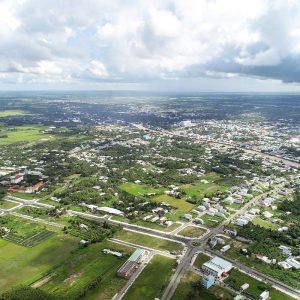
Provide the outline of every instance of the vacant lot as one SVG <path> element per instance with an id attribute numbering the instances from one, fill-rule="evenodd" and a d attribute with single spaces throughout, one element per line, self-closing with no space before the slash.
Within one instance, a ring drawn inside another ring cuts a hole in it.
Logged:
<path id="1" fill-rule="evenodd" d="M 172 251 L 181 251 L 183 248 L 182 244 L 175 242 L 142 234 L 130 231 L 124 230 L 120 230 L 122 231 L 118 231 L 115 235 L 114 238 L 139 245 L 149 247 L 160 250 L 165 251 L 163 250 Z"/>
<path id="2" fill-rule="evenodd" d="M 152 259 L 139 276 L 134 283 L 129 289 L 125 295 L 123 299 L 126 300 L 140 299 L 147 300 L 152 300 L 156 298 L 160 298 L 171 277 L 175 261 L 173 259 L 157 255 L 152 258 Z"/>
<path id="3" fill-rule="evenodd" d="M 120 187 L 120 189 L 125 191 L 135 196 L 145 196 L 149 193 L 154 193 L 158 194 L 161 193 L 167 189 L 163 188 L 154 188 L 150 186 L 139 184 L 137 184 L 128 182 L 123 184 Z"/>
<path id="4" fill-rule="evenodd" d="M 50 276 L 54 276 L 45 284 L 41 288 L 46 291 L 52 293 L 60 297 L 65 297 L 68 299 L 72 299 L 79 296 L 86 299 L 98 299 L 107 300 L 112 298 L 126 282 L 124 279 L 117 277 L 116 273 L 120 266 L 125 262 L 127 258 L 135 249 L 130 248 L 107 241 L 106 242 L 93 244 L 85 248 L 79 248 L 78 250 L 74 251 L 72 255 L 50 273 Z M 105 254 L 101 251 L 105 248 L 117 251 L 119 251 L 125 255 L 120 258 L 110 254 Z"/>
<path id="5" fill-rule="evenodd" d="M 201 268 L 203 264 L 211 259 L 211 257 L 203 253 L 199 253 L 197 256 L 197 257 L 194 263 L 194 266 L 200 269 L 201 269 Z"/>
<path id="6" fill-rule="evenodd" d="M 29 285 L 42 277 L 51 269 L 55 266 L 63 262 L 70 255 L 71 251 L 78 247 L 78 239 L 66 235 L 62 233 L 52 236 L 38 245 L 32 248 L 29 248 L 22 246 L 0 239 L 0 290 L 4 291 L 16 285 L 22 284 Z"/>
<path id="7" fill-rule="evenodd" d="M 38 126 L 15 126 L 15 127 L 2 130 L 1 135 L 5 136 L 0 138 L 0 145 L 5 145 L 22 142 L 34 142 L 39 141 L 43 139 L 49 139 L 50 137 L 49 135 L 42 132 L 45 128 L 46 127 Z"/>
<path id="8" fill-rule="evenodd" d="M 0 208 L 3 209 L 9 209 L 14 207 L 18 205 L 17 203 L 8 201 L 0 201 Z"/>
<path id="9" fill-rule="evenodd" d="M 199 227 L 193 226 L 187 226 L 187 227 L 180 231 L 178 234 L 181 235 L 188 237 L 195 238 L 199 237 L 206 232 L 205 230 Z"/>
<path id="10" fill-rule="evenodd" d="M 294 299 L 285 294 L 273 288 L 269 285 L 254 278 L 246 274 L 235 269 L 234 269 L 230 271 L 230 275 L 226 282 L 229 286 L 237 290 L 239 290 L 241 286 L 245 283 L 249 283 L 249 287 L 244 293 L 244 294 L 252 299 L 258 299 L 260 294 L 265 290 L 269 290 L 270 294 L 270 299 L 273 300 L 280 300 L 284 299 L 286 300 L 290 300 Z"/>

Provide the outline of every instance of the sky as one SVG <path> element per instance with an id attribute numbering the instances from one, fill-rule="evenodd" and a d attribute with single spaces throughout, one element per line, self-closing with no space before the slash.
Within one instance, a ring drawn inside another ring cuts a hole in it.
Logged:
<path id="1" fill-rule="evenodd" d="M 126 0 L 0 0 L 0 90 L 75 90 L 126 90 L 183 91 L 244 92 L 259 91 L 300 92 L 300 0 Z"/>

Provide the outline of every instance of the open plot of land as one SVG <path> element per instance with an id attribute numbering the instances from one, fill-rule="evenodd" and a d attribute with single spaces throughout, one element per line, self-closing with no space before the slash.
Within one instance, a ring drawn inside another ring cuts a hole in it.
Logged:
<path id="1" fill-rule="evenodd" d="M 209 227 L 215 227 L 219 225 L 220 223 L 224 221 L 224 219 L 218 216 L 211 216 L 206 214 L 201 217 L 201 218 L 204 222 L 204 226 L 205 225 Z"/>
<path id="2" fill-rule="evenodd" d="M 201 268 L 203 264 L 211 259 L 211 257 L 203 253 L 199 253 L 196 258 L 194 264 L 194 266 L 200 269 L 201 269 Z"/>
<path id="3" fill-rule="evenodd" d="M 18 198 L 20 198 L 24 200 L 32 200 L 37 196 L 33 193 L 21 193 L 13 192 L 9 192 L 8 195 L 11 196 Z"/>
<path id="4" fill-rule="evenodd" d="M 22 284 L 29 285 L 42 277 L 51 269 L 65 260 L 70 255 L 71 251 L 78 247 L 78 239 L 66 235 L 62 233 L 53 235 L 49 238 L 33 248 L 27 248 L 5 240 L 0 240 L 0 290 L 3 291 L 7 290 L 13 286 Z"/>
<path id="5" fill-rule="evenodd" d="M 195 238 L 199 237 L 205 233 L 207 231 L 199 227 L 193 226 L 187 226 L 187 227 L 180 231 L 178 234 L 181 235 L 188 237 Z"/>
<path id="6" fill-rule="evenodd" d="M 170 251 L 180 251 L 183 249 L 183 245 L 179 243 L 172 241 L 151 236 L 125 230 L 122 230 L 117 232 L 114 236 L 114 238 L 122 240 L 131 243 L 160 250 L 164 251 L 165 250 L 172 252 Z"/>
<path id="7" fill-rule="evenodd" d="M 118 269 L 123 264 L 134 249 L 108 241 L 105 242 L 93 244 L 85 248 L 81 248 L 77 250 L 62 264 L 50 272 L 51 279 L 44 284 L 41 288 L 46 291 L 54 294 L 60 297 L 66 297 L 67 299 L 71 299 L 81 297 L 87 299 L 111 299 L 122 287 L 126 281 L 116 275 Z M 105 254 L 101 251 L 106 248 L 123 253 L 125 255 L 120 258 L 110 254 Z"/>
<path id="8" fill-rule="evenodd" d="M 271 222 L 260 219 L 262 218 L 256 217 L 252 220 L 252 222 L 255 226 L 256 225 L 269 229 L 273 229 L 274 230 L 278 228 L 278 225 L 274 224 L 271 223 Z"/>
<path id="9" fill-rule="evenodd" d="M 0 110 L 0 118 L 2 117 L 17 116 L 29 114 L 27 112 L 20 110 Z"/>
<path id="10" fill-rule="evenodd" d="M 0 209 L 9 209 L 14 207 L 18 205 L 17 203 L 8 201 L 0 201 Z"/>
<path id="11" fill-rule="evenodd" d="M 219 286 L 213 286 L 209 289 L 205 289 L 199 286 L 202 278 L 201 276 L 192 272 L 189 272 L 183 276 L 171 300 L 188 300 L 192 299 L 207 300 L 229 300 L 233 299 L 233 294 L 225 289 Z"/>
<path id="12" fill-rule="evenodd" d="M 149 193 L 161 193 L 167 189 L 163 188 L 154 188 L 149 186 L 127 182 L 127 183 L 122 184 L 120 187 L 120 189 L 125 191 L 135 196 L 144 196 L 148 194 Z"/>
<path id="13" fill-rule="evenodd" d="M 144 269 L 140 275 L 129 289 L 123 298 L 125 300 L 139 299 L 148 300 L 152 300 L 161 296 L 165 287 L 166 287 L 172 274 L 172 271 L 174 266 L 175 260 L 157 255 L 155 255 L 150 262 Z"/>
<path id="14" fill-rule="evenodd" d="M 45 134 L 42 132 L 45 128 L 41 126 L 18 126 L 14 127 L 9 129 L 11 130 L 6 130 L 1 133 L 7 135 L 7 137 L 4 137 L 0 138 L 0 145 L 5 145 L 22 142 L 34 142 L 39 141 L 43 139 L 49 139 L 51 135 Z"/>
<path id="15" fill-rule="evenodd" d="M 200 199 L 206 196 L 211 196 L 215 194 L 216 192 L 220 191 L 224 191 L 228 188 L 224 185 L 224 186 L 219 184 L 218 181 L 220 178 L 217 174 L 213 173 L 201 177 L 201 180 L 206 180 L 209 182 L 207 183 L 203 183 L 199 180 L 192 184 L 183 185 L 181 188 L 185 191 L 188 196 L 193 197 L 200 198 Z"/>
<path id="16" fill-rule="evenodd" d="M 269 290 L 270 294 L 270 299 L 273 300 L 281 300 L 283 299 L 288 300 L 292 300 L 293 298 L 273 288 L 269 285 L 254 278 L 246 274 L 235 269 L 234 269 L 230 271 L 229 277 L 230 278 L 226 279 L 226 284 L 227 284 L 231 287 L 236 290 L 239 290 L 241 286 L 245 283 L 249 283 L 249 288 L 245 290 L 244 294 L 249 297 L 253 299 L 258 299 L 260 294 L 265 290 Z"/>

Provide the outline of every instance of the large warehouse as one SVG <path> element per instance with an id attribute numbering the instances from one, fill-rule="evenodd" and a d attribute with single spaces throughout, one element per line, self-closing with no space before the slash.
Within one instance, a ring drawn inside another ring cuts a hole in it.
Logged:
<path id="1" fill-rule="evenodd" d="M 209 261 L 203 264 L 202 267 L 203 272 L 208 275 L 211 275 L 218 279 L 226 276 L 226 275 L 232 268 L 233 267 L 231 263 L 221 258 L 216 256 Z"/>
<path id="2" fill-rule="evenodd" d="M 137 269 L 138 265 L 144 258 L 146 251 L 142 249 L 136 249 L 135 251 L 129 258 L 120 268 L 117 273 L 117 275 L 126 279 L 130 278 L 130 277 L 135 270 Z"/>

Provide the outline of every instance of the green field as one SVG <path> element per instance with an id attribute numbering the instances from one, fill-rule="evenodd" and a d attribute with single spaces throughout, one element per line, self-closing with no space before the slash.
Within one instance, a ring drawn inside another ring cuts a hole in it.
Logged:
<path id="1" fill-rule="evenodd" d="M 158 194 L 163 192 L 167 189 L 163 188 L 154 188 L 150 186 L 140 184 L 130 183 L 132 182 L 128 182 L 123 184 L 120 186 L 120 189 L 125 191 L 135 196 L 145 196 L 149 193 L 154 193 Z"/>
<path id="2" fill-rule="evenodd" d="M 13 192 L 9 192 L 8 195 L 11 196 L 18 198 L 20 198 L 24 200 L 31 200 L 35 198 L 35 194 L 33 193 L 21 193 Z"/>
<path id="3" fill-rule="evenodd" d="M 8 201 L 0 201 L 0 209 L 9 209 L 14 207 L 18 205 L 17 203 Z"/>
<path id="4" fill-rule="evenodd" d="M 233 299 L 233 294 L 225 289 L 219 286 L 213 286 L 208 289 L 207 290 L 198 285 L 201 281 L 201 276 L 193 272 L 189 272 L 182 277 L 180 282 L 171 300 L 189 300 L 193 299 L 202 300 L 229 300 Z"/>
<path id="5" fill-rule="evenodd" d="M 49 139 L 50 135 L 42 133 L 42 132 L 45 128 L 46 127 L 38 126 L 15 126 L 15 127 L 2 130 L 0 133 L 8 136 L 0 138 L 0 145 L 7 145 L 16 143 L 29 142 L 34 142 L 39 141 L 43 139 Z"/>
<path id="6" fill-rule="evenodd" d="M 201 179 L 193 184 L 189 184 L 181 186 L 181 188 L 185 191 L 188 196 L 192 197 L 196 197 L 197 199 L 201 199 L 206 196 L 207 197 L 214 195 L 215 193 L 220 191 L 222 192 L 226 190 L 228 188 L 224 185 L 221 185 L 217 182 L 221 179 L 220 178 L 217 174 L 213 173 L 211 173 L 201 177 Z M 201 183 L 201 181 L 200 180 L 207 180 L 208 182 L 207 184 Z"/>
<path id="7" fill-rule="evenodd" d="M 129 289 L 123 298 L 125 300 L 141 299 L 142 300 L 152 300 L 156 298 L 160 298 L 171 277 L 175 261 L 173 259 L 157 255 L 155 255 L 150 262 L 144 269 L 140 275 Z"/>
<path id="8" fill-rule="evenodd" d="M 284 299 L 286 300 L 290 300 L 295 299 L 287 295 L 280 291 L 273 288 L 269 285 L 254 278 L 246 274 L 235 269 L 232 269 L 229 274 L 229 278 L 224 282 L 227 284 L 231 287 L 236 290 L 239 290 L 241 286 L 245 283 L 249 283 L 249 288 L 245 290 L 244 294 L 252 299 L 258 299 L 260 294 L 265 290 L 269 290 L 270 294 L 270 300 L 280 300 Z"/>
<path id="9" fill-rule="evenodd" d="M 201 281 L 201 276 L 198 274 L 191 271 L 189 271 L 189 272 L 183 275 L 178 285 L 172 298 L 170 299 L 175 300 L 190 300 L 193 292 L 193 286 L 197 284 Z"/>
<path id="10" fill-rule="evenodd" d="M 80 248 L 76 251 L 58 267 L 53 269 L 51 273 L 47 276 L 51 279 L 41 287 L 44 291 L 55 294 L 59 297 L 65 297 L 68 299 L 73 299 L 76 297 L 87 299 L 100 299 L 107 300 L 112 298 L 122 287 L 126 281 L 116 275 L 117 271 L 120 267 L 134 250 L 134 249 L 108 241 L 105 242 L 93 244 L 85 248 Z M 110 254 L 104 254 L 101 250 L 106 248 L 123 253 L 124 257 L 119 258 Z"/>
<path id="11" fill-rule="evenodd" d="M 203 253 L 199 253 L 197 256 L 196 260 L 195 258 L 194 266 L 200 269 L 201 269 L 201 268 L 203 264 L 211 259 L 211 257 Z"/>
<path id="12" fill-rule="evenodd" d="M 267 221 L 265 221 L 258 217 L 255 217 L 252 221 L 253 224 L 256 225 L 260 226 L 265 228 L 274 230 L 278 228 L 278 225 L 273 224 Z"/>
<path id="13" fill-rule="evenodd" d="M 21 284 L 29 285 L 44 276 L 51 269 L 55 266 L 63 262 L 70 254 L 70 252 L 78 247 L 78 239 L 66 235 L 62 233 L 52 235 L 52 236 L 38 245 L 32 248 L 27 248 L 5 240 L 0 240 L 0 290 L 3 291 L 7 290 L 13 286 Z"/>
<path id="14" fill-rule="evenodd" d="M 20 110 L 0 110 L 0 118 L 3 117 L 15 116 L 19 116 L 28 114 L 27 112 Z"/>
<path id="15" fill-rule="evenodd" d="M 224 221 L 224 219 L 218 216 L 211 216 L 206 214 L 201 217 L 201 218 L 204 222 L 204 225 L 211 228 L 214 227 L 218 226 L 218 225 Z"/>
<path id="16" fill-rule="evenodd" d="M 146 235 L 138 233 L 125 230 L 119 230 L 114 236 L 114 238 L 118 239 L 135 244 L 152 248 L 164 251 L 166 250 L 171 252 L 172 251 L 180 251 L 183 249 L 183 245 L 179 243 L 172 241 L 167 240 Z"/>
<path id="17" fill-rule="evenodd" d="M 177 234 L 192 238 L 195 238 L 199 237 L 207 231 L 199 227 L 193 226 L 188 226 L 181 231 Z"/>

